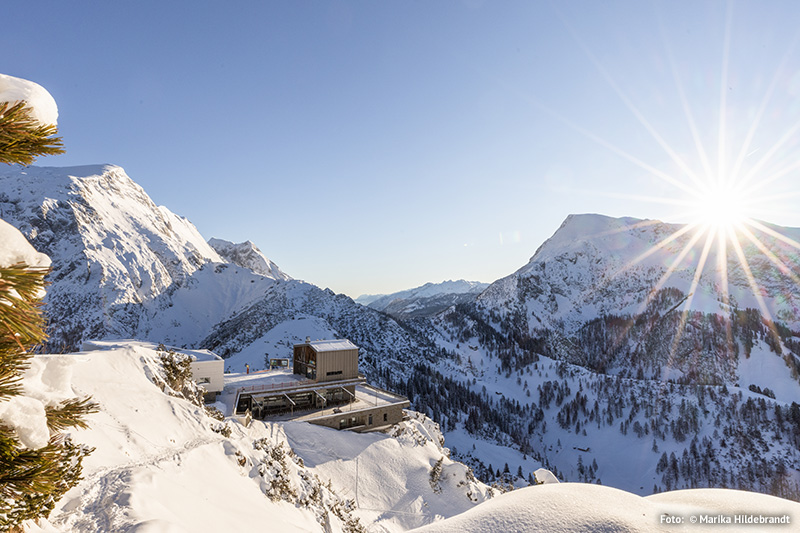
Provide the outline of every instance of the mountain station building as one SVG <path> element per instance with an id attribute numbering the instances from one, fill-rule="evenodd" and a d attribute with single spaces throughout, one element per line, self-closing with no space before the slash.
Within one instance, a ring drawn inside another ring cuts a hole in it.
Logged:
<path id="1" fill-rule="evenodd" d="M 270 370 L 266 376 L 250 386 L 241 387 L 236 391 L 235 414 L 242 415 L 249 411 L 254 418 L 282 420 L 294 419 L 337 429 L 347 429 L 359 432 L 379 430 L 403 420 L 403 409 L 410 405 L 406 398 L 367 384 L 365 376 L 358 372 L 359 347 L 346 339 L 322 340 L 312 341 L 307 337 L 306 342 L 293 345 L 292 370 Z"/>

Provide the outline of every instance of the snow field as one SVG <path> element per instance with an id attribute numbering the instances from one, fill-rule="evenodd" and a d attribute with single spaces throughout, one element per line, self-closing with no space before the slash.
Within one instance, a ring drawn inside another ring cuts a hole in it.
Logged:
<path id="1" fill-rule="evenodd" d="M 524 488 L 507 493 L 453 518 L 418 529 L 419 533 L 444 533 L 483 532 L 524 533 L 536 532 L 557 533 L 582 533 L 661 532 L 666 533 L 700 531 L 793 531 L 800 516 L 800 504 L 766 495 L 720 489 L 698 489 L 672 492 L 644 498 L 613 488 L 588 484 L 563 483 Z M 742 513 L 782 516 L 789 515 L 792 524 L 775 526 L 729 525 L 703 524 L 699 522 L 701 516 L 714 517 L 720 514 L 731 517 Z M 682 523 L 668 523 L 674 517 L 680 518 Z M 690 522 L 693 515 L 698 523 Z"/>

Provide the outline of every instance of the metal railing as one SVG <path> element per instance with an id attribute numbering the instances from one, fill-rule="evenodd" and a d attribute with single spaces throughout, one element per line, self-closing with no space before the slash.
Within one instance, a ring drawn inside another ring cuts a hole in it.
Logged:
<path id="1" fill-rule="evenodd" d="M 321 388 L 328 388 L 335 385 L 339 381 L 348 383 L 358 381 L 364 381 L 366 378 L 364 374 L 359 373 L 356 378 L 351 378 L 342 380 L 324 381 L 319 381 L 306 378 L 301 378 L 289 381 L 285 381 L 281 382 L 247 386 L 237 388 L 237 394 L 248 393 L 255 393 L 267 391 L 294 388 L 306 387 L 310 385 L 315 385 Z"/>
<path id="2" fill-rule="evenodd" d="M 240 387 L 236 390 L 240 393 L 249 392 L 259 392 L 271 390 L 275 390 L 308 385 L 306 384 L 316 383 L 312 380 L 303 378 L 294 380 L 275 383 L 270 383 Z"/>

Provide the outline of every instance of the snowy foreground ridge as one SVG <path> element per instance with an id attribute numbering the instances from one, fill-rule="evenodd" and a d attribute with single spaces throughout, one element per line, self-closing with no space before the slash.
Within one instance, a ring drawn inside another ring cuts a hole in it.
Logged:
<path id="1" fill-rule="evenodd" d="M 158 388 L 159 357 L 154 344 L 128 341 L 95 343 L 96 349 L 63 356 L 38 355 L 25 381 L 35 382 L 47 372 L 64 374 L 77 394 L 93 396 L 101 411 L 88 417 L 91 429 L 73 431 L 73 439 L 97 448 L 85 461 L 84 480 L 61 500 L 47 522 L 29 527 L 30 532 L 88 532 L 309 531 L 407 531 L 421 526 L 423 531 L 505 531 L 729 531 L 737 528 L 690 524 L 691 516 L 699 520 L 775 517 L 789 524 L 737 526 L 743 531 L 795 531 L 800 517 L 800 504 L 765 495 L 718 489 L 669 492 L 644 498 L 620 490 L 597 485 L 572 483 L 540 485 L 502 494 L 473 479 L 466 467 L 447 458 L 437 426 L 424 417 L 412 417 L 386 434 L 353 434 L 297 422 L 269 423 L 254 421 L 248 426 L 236 419 L 216 420 L 188 401 L 168 394 Z M 439 460 L 442 469 L 435 480 L 431 473 Z"/>

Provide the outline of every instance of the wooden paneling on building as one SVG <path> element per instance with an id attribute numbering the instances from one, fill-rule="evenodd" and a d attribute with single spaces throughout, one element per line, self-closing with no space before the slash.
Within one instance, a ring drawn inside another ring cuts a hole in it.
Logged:
<path id="1" fill-rule="evenodd" d="M 358 347 L 349 340 L 336 340 L 312 341 L 308 340 L 304 343 L 294 345 L 294 355 L 293 368 L 295 373 L 317 382 L 335 381 L 345 379 L 358 378 Z"/>

